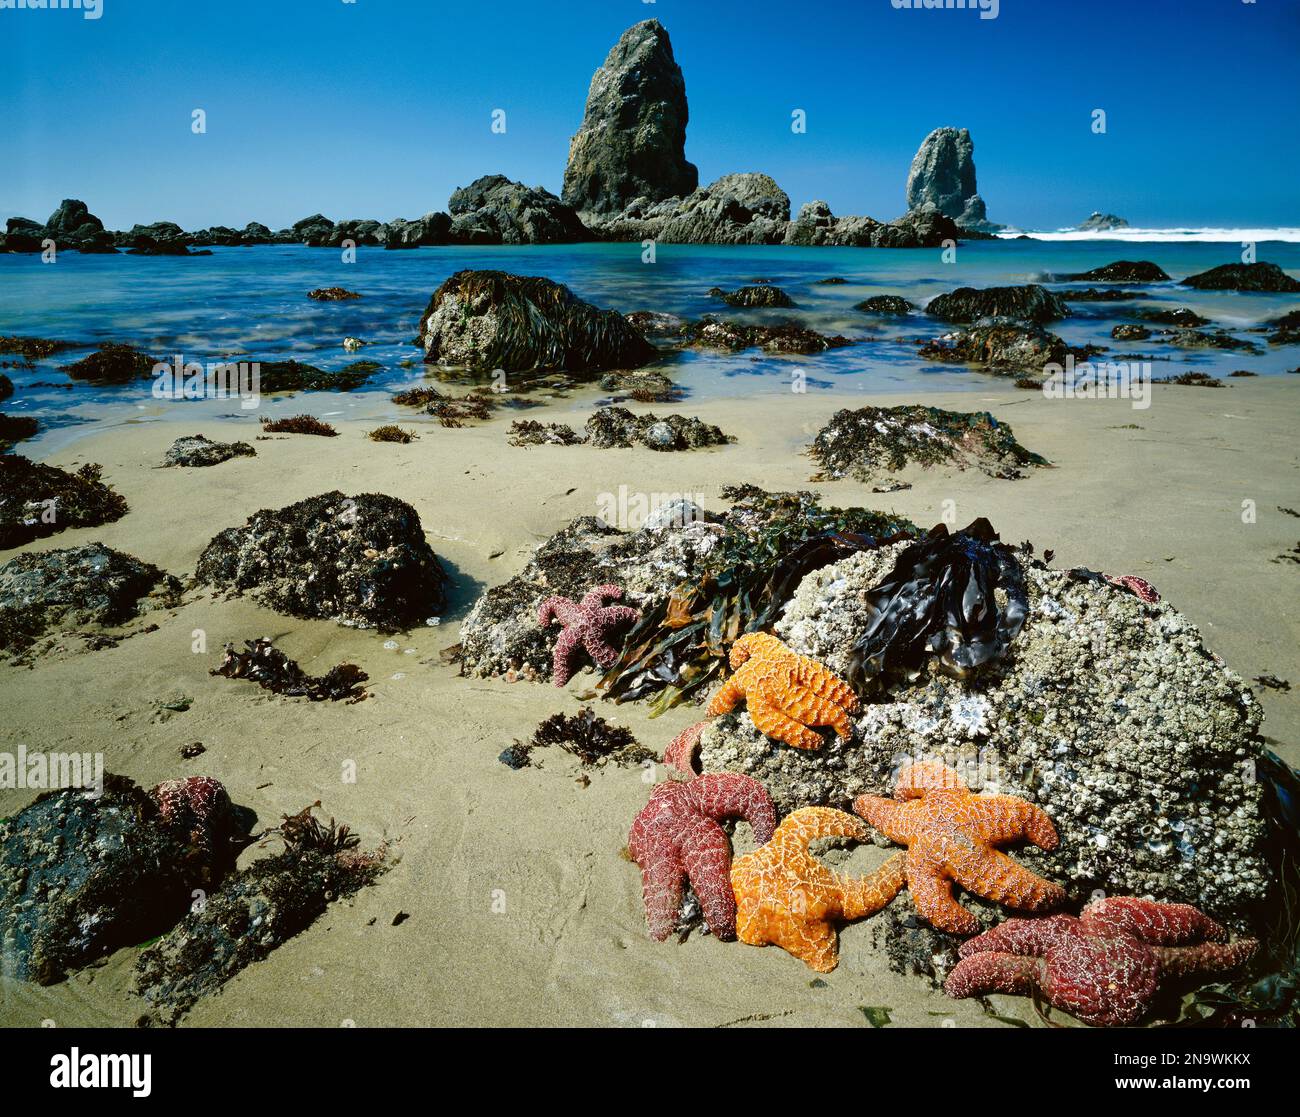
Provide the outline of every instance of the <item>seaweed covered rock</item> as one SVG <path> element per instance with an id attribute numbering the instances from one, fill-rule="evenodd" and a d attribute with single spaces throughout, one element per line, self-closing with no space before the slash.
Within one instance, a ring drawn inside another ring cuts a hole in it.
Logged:
<path id="1" fill-rule="evenodd" d="M 1067 317 L 1070 310 L 1057 296 L 1039 284 L 981 289 L 965 287 L 933 299 L 927 306 L 927 313 L 948 322 L 967 323 L 990 317 L 1004 317 L 1036 323 L 1042 323 Z"/>
<path id="2" fill-rule="evenodd" d="M 639 402 L 674 402 L 683 394 L 668 376 L 656 371 L 643 372 L 619 372 L 606 374 L 599 382 L 599 386 L 603 391 L 624 394 Z"/>
<path id="3" fill-rule="evenodd" d="M 1070 350 L 1064 340 L 1054 333 L 1019 320 L 1007 318 L 981 319 L 966 329 L 931 340 L 919 348 L 919 355 L 928 360 L 981 364 L 993 369 L 1041 369 L 1049 363 L 1062 364 Z"/>
<path id="4" fill-rule="evenodd" d="M 0 455 L 0 549 L 7 549 L 73 527 L 96 526 L 120 519 L 128 510 L 125 499 L 100 479 L 102 470 L 98 464 L 87 463 L 72 473 L 13 454 Z"/>
<path id="5" fill-rule="evenodd" d="M 988 412 L 964 413 L 917 405 L 907 405 L 890 408 L 873 407 L 839 410 L 817 435 L 808 451 L 826 476 L 837 478 L 849 476 L 868 484 L 884 474 L 898 472 L 915 463 L 926 467 L 949 464 L 961 469 L 974 466 L 991 477 L 1014 479 L 1023 477 L 1022 466 L 1047 464 L 1047 460 L 1018 444 L 1010 427 L 1000 423 Z"/>
<path id="6" fill-rule="evenodd" d="M 79 547 L 19 554 L 0 567 L 0 650 L 14 652 L 23 650 L 53 626 L 118 626 L 150 609 L 175 607 L 182 591 L 179 581 L 156 567 L 96 542 Z"/>
<path id="7" fill-rule="evenodd" d="M 266 393 L 306 391 L 352 391 L 362 387 L 381 366 L 376 362 L 364 360 L 355 361 L 337 371 L 327 371 L 306 363 L 290 359 L 282 361 L 261 362 L 258 367 L 259 377 L 257 384 L 259 391 Z"/>
<path id="8" fill-rule="evenodd" d="M 49 791 L 0 826 L 0 970 L 6 976 L 48 985 L 111 951 L 145 941 L 172 926 L 190 906 L 192 889 L 209 884 L 214 867 L 187 833 L 164 823 L 157 802 L 128 778 L 104 773 L 102 795 L 80 787 Z"/>
<path id="9" fill-rule="evenodd" d="M 499 175 L 488 175 L 480 178 L 467 187 L 457 189 L 450 197 L 448 208 L 452 217 L 451 239 L 464 243 L 521 244 L 575 243 L 591 238 L 575 210 L 541 187 L 530 188 Z"/>
<path id="10" fill-rule="evenodd" d="M 1162 339 L 1169 344 L 1184 348 L 1208 348 L 1230 350 L 1240 350 L 1252 353 L 1258 352 L 1258 346 L 1247 340 L 1237 338 L 1223 330 L 1209 331 L 1179 328 L 1172 331 L 1167 331 Z"/>
<path id="11" fill-rule="evenodd" d="M 1066 275 L 1060 278 L 1070 281 L 1134 283 L 1149 283 L 1167 281 L 1171 278 L 1162 268 L 1150 261 L 1134 261 L 1120 260 L 1085 272 Z"/>
<path id="12" fill-rule="evenodd" d="M 154 358 L 129 345 L 112 343 L 105 343 L 94 352 L 85 357 L 62 368 L 63 372 L 74 380 L 83 380 L 98 384 L 123 384 L 151 376 L 156 363 Z"/>
<path id="13" fill-rule="evenodd" d="M 854 308 L 867 313 L 879 315 L 906 315 L 914 308 L 912 303 L 902 296 L 892 295 L 877 295 L 857 303 Z"/>
<path id="14" fill-rule="evenodd" d="M 6 375 L 0 372 L 0 401 L 4 401 L 13 395 L 14 391 L 14 386 L 11 379 Z"/>
<path id="15" fill-rule="evenodd" d="M 588 420 L 586 426 L 589 443 L 600 448 L 625 448 L 640 444 L 657 451 L 678 451 L 725 444 L 730 440 L 719 428 L 694 417 L 672 414 L 661 418 L 649 413 L 637 415 L 621 407 L 605 407 L 597 410 Z"/>
<path id="16" fill-rule="evenodd" d="M 420 339 L 428 361 L 474 370 L 599 372 L 611 369 L 640 367 L 655 358 L 657 350 L 616 311 L 599 309 L 577 298 L 568 288 L 541 277 L 522 277 L 499 271 L 464 270 L 451 276 L 436 291 L 420 323 Z"/>
<path id="17" fill-rule="evenodd" d="M 219 464 L 238 456 L 255 456 L 256 451 L 250 444 L 243 442 L 224 443 L 212 441 L 200 434 L 177 439 L 164 455 L 165 466 L 195 467 L 205 467 Z"/>
<path id="18" fill-rule="evenodd" d="M 789 308 L 795 305 L 787 293 L 779 288 L 769 284 L 759 284 L 742 287 L 729 293 L 715 287 L 709 294 L 720 299 L 729 306 L 742 308 L 763 307 Z"/>
<path id="19" fill-rule="evenodd" d="M 841 335 L 826 336 L 795 322 L 760 325 L 723 321 L 708 316 L 699 321 L 685 325 L 678 335 L 685 346 L 698 348 L 719 349 L 735 352 L 751 348 L 760 348 L 769 353 L 812 354 L 853 344 L 852 340 Z"/>
<path id="20" fill-rule="evenodd" d="M 1274 263 L 1257 262 L 1250 264 L 1225 264 L 1181 280 L 1182 285 L 1202 290 L 1231 290 L 1245 292 L 1300 292 L 1300 282 L 1290 276 Z"/>
<path id="21" fill-rule="evenodd" d="M 1032 871 L 1063 884 L 1076 900 L 1100 889 L 1192 903 L 1233 922 L 1272 885 L 1265 857 L 1260 783 L 1251 776 L 1262 754 L 1259 707 L 1240 679 L 1206 649 L 1195 626 L 1166 603 L 1151 604 L 1087 571 L 1058 572 L 1017 553 L 1021 579 L 1004 571 L 1001 586 L 978 593 L 1015 627 L 1001 654 L 961 680 L 943 669 L 939 657 L 926 653 L 897 664 L 844 742 L 831 740 L 815 753 L 789 749 L 758 734 L 744 714 L 712 722 L 701 736 L 701 760 L 705 771 L 737 770 L 761 779 L 783 811 L 809 804 L 846 805 L 858 794 L 890 795 L 897 769 L 909 761 L 935 758 L 959 769 L 970 786 L 1020 796 L 1046 809 L 1062 837 L 1056 851 L 1016 853 Z M 879 623 L 879 587 L 891 578 L 908 545 L 897 544 L 851 556 L 805 577 L 775 628 L 791 648 L 851 678 L 862 675 L 861 640 Z M 979 601 L 965 603 L 967 622 L 981 616 Z"/>
<path id="22" fill-rule="evenodd" d="M 336 490 L 276 510 L 264 509 L 253 514 L 244 526 L 226 529 L 211 540 L 199 558 L 196 579 L 232 593 L 248 592 L 268 608 L 290 615 L 330 619 L 349 626 L 397 630 L 424 623 L 444 608 L 446 574 L 424 536 L 417 512 L 404 502 L 383 494 L 360 494 L 351 498 Z"/>
<path id="23" fill-rule="evenodd" d="M 0 454 L 8 452 L 17 442 L 32 438 L 39 432 L 39 421 L 34 417 L 22 415 L 10 415 L 0 412 Z"/>
<path id="24" fill-rule="evenodd" d="M 322 825 L 310 816 L 310 807 L 278 828 L 286 847 L 283 853 L 263 858 L 229 876 L 220 889 L 158 941 L 142 952 L 135 968 L 135 992 L 150 1006 L 139 1023 L 173 1025 L 202 997 L 217 992 L 231 978 L 310 926 L 335 900 L 348 897 L 375 880 L 389 866 L 386 847 L 363 853 L 346 826 Z"/>

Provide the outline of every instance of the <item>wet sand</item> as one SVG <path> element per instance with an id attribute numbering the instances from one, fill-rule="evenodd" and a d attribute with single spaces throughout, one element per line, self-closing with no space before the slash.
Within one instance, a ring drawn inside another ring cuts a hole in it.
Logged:
<path id="1" fill-rule="evenodd" d="M 957 526 L 986 515 L 1006 540 L 1056 550 L 1054 564 L 1141 575 L 1200 627 L 1208 646 L 1245 678 L 1267 673 L 1292 681 L 1290 694 L 1257 688 L 1272 748 L 1300 765 L 1300 566 L 1270 560 L 1297 545 L 1300 522 L 1277 507 L 1300 508 L 1300 377 L 1235 381 L 1223 390 L 1155 386 L 1151 409 L 1134 411 L 1126 401 L 1054 401 L 991 379 L 986 392 L 895 396 L 819 393 L 640 408 L 697 415 L 737 437 L 733 446 L 687 453 L 505 445 L 510 412 L 478 426 L 446 430 L 427 418 L 404 422 L 422 436 L 413 445 L 372 444 L 363 434 L 375 424 L 337 418 L 338 439 L 288 436 L 255 443 L 259 455 L 207 469 L 157 469 L 166 448 L 181 435 L 253 439 L 257 421 L 135 423 L 25 452 L 63 468 L 96 460 L 132 510 L 108 526 L 66 531 L 29 547 L 38 551 L 99 540 L 184 577 L 211 536 L 254 512 L 330 490 L 384 492 L 411 503 L 453 579 L 453 602 L 441 624 L 398 637 L 398 650 L 384 650 L 385 635 L 279 616 L 246 600 L 218 601 L 196 588 L 181 608 L 133 623 L 161 627 L 99 652 L 44 656 L 32 670 L 0 666 L 0 749 L 105 751 L 107 767 L 147 786 L 180 774 L 213 774 L 266 826 L 316 800 L 371 845 L 388 838 L 401 858 L 392 871 L 196 1007 L 181 1026 L 298 1025 L 867 1025 L 861 1007 L 888 1007 L 896 1026 L 1000 1026 L 973 1001 L 951 1001 L 920 979 L 890 973 L 867 920 L 842 932 L 840 968 L 822 979 L 785 953 L 694 935 L 684 944 L 655 944 L 645 935 L 638 870 L 622 854 L 629 826 L 650 790 L 641 770 L 589 769 L 553 749 L 534 755 L 541 766 L 512 772 L 496 756 L 555 711 L 576 712 L 595 679 L 583 672 L 566 687 L 460 677 L 437 658 L 481 590 L 519 572 L 535 546 L 576 516 L 596 513 L 601 492 L 699 492 L 717 510 L 721 485 L 749 481 L 770 489 L 814 488 L 830 505 L 862 504 L 934 524 L 954 500 Z M 881 496 L 855 480 L 810 485 L 815 467 L 801 451 L 838 407 L 915 402 L 962 410 L 988 409 L 1055 465 L 1011 482 L 948 469 L 906 473 L 914 488 Z M 125 950 L 49 989 L 0 980 L 0 1024 L 128 1025 L 142 1010 L 128 992 L 136 950 Z M 247 683 L 208 676 L 224 644 L 266 635 L 313 674 L 350 660 L 370 673 L 372 698 L 356 706 L 282 699 Z M 641 706 L 596 706 L 657 754 L 699 711 L 680 708 L 652 721 Z M 572 402 L 527 417 L 581 424 L 589 410 Z M 0 817 L 16 813 L 35 793 L 0 790 Z M 155 704 L 179 692 L 194 699 L 188 712 L 160 715 Z M 999 1012 L 1033 1020 L 1027 1000 L 997 997 Z M 855 850 L 849 867 L 877 864 L 883 850 Z M 183 761 L 178 748 L 199 740 L 207 752 Z M 1243 501 L 1254 501 L 1256 523 L 1243 522 Z M 356 761 L 356 783 L 342 782 L 346 762 Z M 201 628 L 207 653 L 190 650 Z"/>

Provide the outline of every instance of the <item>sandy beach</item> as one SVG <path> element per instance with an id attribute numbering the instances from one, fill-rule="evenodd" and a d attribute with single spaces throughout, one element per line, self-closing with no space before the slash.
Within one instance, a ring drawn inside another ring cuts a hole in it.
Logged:
<path id="1" fill-rule="evenodd" d="M 716 510 L 722 485 L 749 481 L 771 490 L 814 489 L 828 505 L 865 505 L 932 525 L 953 501 L 957 526 L 985 515 L 1006 541 L 1055 550 L 1054 565 L 1140 575 L 1200 628 L 1207 646 L 1245 679 L 1268 674 L 1293 681 L 1290 693 L 1256 687 L 1269 746 L 1292 765 L 1300 764 L 1300 621 L 1296 562 L 1274 560 L 1297 545 L 1300 520 L 1278 509 L 1300 507 L 1300 449 L 1295 438 L 1300 376 L 1235 380 L 1222 390 L 1156 386 L 1149 410 L 1134 410 L 1126 400 L 1055 401 L 991 378 L 981 392 L 897 396 L 830 392 L 691 401 L 669 408 L 722 426 L 734 444 L 684 453 L 506 444 L 507 414 L 456 430 L 421 415 L 402 424 L 421 436 L 408 446 L 371 443 L 363 394 L 334 439 L 283 435 L 254 442 L 258 454 L 205 469 L 159 469 L 164 452 L 178 436 L 254 439 L 257 422 L 131 422 L 25 451 L 63 469 L 94 461 L 131 506 L 125 518 L 99 528 L 69 530 L 29 546 L 36 551 L 98 540 L 185 578 L 212 536 L 257 511 L 329 491 L 386 493 L 411 504 L 452 579 L 450 606 L 440 624 L 397 636 L 393 651 L 382 634 L 281 616 L 244 599 L 215 600 L 209 588 L 187 587 L 182 607 L 135 621 L 123 631 L 160 626 L 97 652 L 71 647 L 40 658 L 32 669 L 0 666 L 0 747 L 105 752 L 107 767 L 148 787 L 174 775 L 213 774 L 266 826 L 316 800 L 371 846 L 386 838 L 400 859 L 390 872 L 197 1006 L 182 1025 L 554 1025 L 635 1026 L 865 1025 L 864 1007 L 887 1007 L 895 1025 L 1001 1026 L 972 1001 L 951 1001 L 924 980 L 891 972 L 866 920 L 843 929 L 839 969 L 820 978 L 783 952 L 693 935 L 682 945 L 647 938 L 637 869 L 624 855 L 629 824 L 662 771 L 583 766 L 553 749 L 519 772 L 499 763 L 497 754 L 548 716 L 592 701 L 595 676 L 584 671 L 567 686 L 463 677 L 439 660 L 479 593 L 521 571 L 536 546 L 613 491 L 694 493 Z M 906 472 L 912 488 L 882 495 L 853 480 L 813 484 L 805 446 L 838 408 L 918 402 L 964 411 L 986 409 L 1053 464 L 1014 482 L 946 468 Z M 137 950 L 125 949 L 49 988 L 0 979 L 0 1022 L 9 1025 L 130 1025 L 142 1011 L 129 986 Z M 349 660 L 369 672 L 371 698 L 357 705 L 284 699 L 244 682 L 209 676 L 225 643 L 267 636 L 312 674 Z M 652 721 L 642 705 L 595 704 L 656 754 L 699 713 L 682 707 Z M 528 415 L 580 426 L 596 403 L 593 390 Z M 1033 1020 L 1027 999 L 994 997 L 1000 1013 Z M 18 812 L 34 793 L 0 791 L 0 818 Z M 854 850 L 850 868 L 878 864 L 883 850 Z M 183 713 L 158 708 L 178 693 L 193 700 Z M 204 755 L 182 761 L 178 749 L 200 740 Z M 739 823 L 737 849 L 753 844 Z M 207 651 L 191 650 L 201 629 Z"/>

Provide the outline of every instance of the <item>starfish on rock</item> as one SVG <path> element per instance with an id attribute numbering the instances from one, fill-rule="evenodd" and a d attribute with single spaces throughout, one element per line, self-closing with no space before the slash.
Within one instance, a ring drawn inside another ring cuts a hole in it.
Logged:
<path id="1" fill-rule="evenodd" d="M 1161 600 L 1160 594 L 1151 583 L 1140 577 L 1133 575 L 1117 575 L 1103 574 L 1104 579 L 1110 584 L 1131 593 L 1147 604 L 1155 604 Z"/>
<path id="2" fill-rule="evenodd" d="M 553 651 L 553 674 L 556 687 L 564 687 L 577 670 L 580 655 L 584 649 L 598 667 L 607 668 L 617 660 L 620 650 L 610 642 L 615 630 L 639 619 L 638 611 L 625 605 L 604 605 L 605 599 L 620 601 L 624 591 L 615 584 L 604 584 L 596 587 L 584 595 L 580 602 L 558 595 L 547 598 L 540 604 L 537 623 L 545 630 L 556 619 L 564 626 Z"/>
<path id="3" fill-rule="evenodd" d="M 853 810 L 895 842 L 907 845 L 907 884 L 919 914 L 938 929 L 954 934 L 972 934 L 980 930 L 979 920 L 952 897 L 954 882 L 973 894 L 1017 909 L 1035 911 L 1058 905 L 1066 899 L 1063 889 L 1017 864 L 993 847 L 1025 838 L 1047 851 L 1059 844 L 1055 827 L 1042 809 L 1022 799 L 1005 795 L 976 795 L 969 791 L 956 771 L 939 762 L 929 761 L 905 767 L 898 777 L 894 800 L 865 795 L 855 800 Z"/>
<path id="4" fill-rule="evenodd" d="M 730 841 L 717 820 L 738 816 L 749 822 L 758 843 L 770 840 L 775 823 L 775 807 L 760 782 L 736 773 L 701 775 L 688 781 L 658 784 L 632 826 L 627 847 L 642 871 L 644 904 L 651 937 L 659 941 L 665 940 L 677 924 L 683 897 L 683 883 L 688 878 L 712 933 L 723 941 L 735 938 L 736 905 L 729 876 L 731 857 Z"/>
<path id="5" fill-rule="evenodd" d="M 157 785 L 149 794 L 157 803 L 162 823 L 167 827 L 187 834 L 192 845 L 198 849 L 208 866 L 217 867 L 229 851 L 222 846 L 231 838 L 234 828 L 234 810 L 228 794 L 221 782 L 212 777 L 194 776 L 168 780 Z"/>
<path id="6" fill-rule="evenodd" d="M 1026 994 L 1039 989 L 1050 1003 L 1095 1026 L 1131 1026 L 1148 1014 L 1165 979 L 1198 974 L 1221 974 L 1247 962 L 1259 945 L 1254 938 L 1229 943 L 1225 929 L 1192 906 L 1123 897 L 1102 899 L 1087 906 L 1079 917 L 1060 915 L 1037 919 L 1010 919 L 959 947 L 960 961 L 945 981 L 945 991 L 956 999 L 996 992 Z"/>
<path id="7" fill-rule="evenodd" d="M 818 972 L 831 972 L 839 962 L 836 921 L 854 921 L 877 912 L 895 897 L 905 883 L 903 854 L 895 855 L 874 872 L 863 878 L 847 878 L 834 872 L 809 852 L 808 843 L 820 838 L 845 837 L 867 842 L 870 833 L 861 821 L 844 812 L 823 807 L 805 807 L 792 812 L 777 829 L 772 839 L 760 848 L 735 860 L 730 876 L 737 903 L 737 933 L 742 942 L 758 946 L 776 944 Z"/>
<path id="8" fill-rule="evenodd" d="M 664 751 L 663 761 L 665 765 L 676 772 L 688 776 L 696 774 L 694 759 L 702 732 L 708 726 L 708 721 L 701 721 L 684 730 L 673 739 Z"/>
<path id="9" fill-rule="evenodd" d="M 732 711 L 743 698 L 755 727 L 768 736 L 800 749 L 820 749 L 823 738 L 808 726 L 831 726 L 842 739 L 850 735 L 849 715 L 858 713 L 860 702 L 850 687 L 820 663 L 793 652 L 773 635 L 752 632 L 739 638 L 730 649 L 729 663 L 734 673 L 714 695 L 705 711 L 709 717 Z"/>

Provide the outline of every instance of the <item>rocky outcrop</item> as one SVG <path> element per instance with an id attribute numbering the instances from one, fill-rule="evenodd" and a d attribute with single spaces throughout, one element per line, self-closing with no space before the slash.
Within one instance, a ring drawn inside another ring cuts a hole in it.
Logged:
<path id="1" fill-rule="evenodd" d="M 517 276 L 503 272 L 464 270 L 453 275 L 436 290 L 421 320 L 419 336 L 428 361 L 480 371 L 532 372 L 557 369 L 580 373 L 639 367 L 654 359 L 658 351 L 615 310 L 601 310 L 577 298 L 568 288 L 544 278 Z"/>
<path id="2" fill-rule="evenodd" d="M 0 650 L 21 652 L 52 627 L 117 626 L 150 609 L 173 606 L 179 601 L 180 582 L 156 567 L 96 542 L 79 547 L 20 554 L 0 568 Z"/>
<path id="3" fill-rule="evenodd" d="M 988 317 L 1007 317 L 1040 324 L 1069 316 L 1069 309 L 1057 296 L 1038 284 L 1018 286 L 979 289 L 964 287 L 933 299 L 925 308 L 929 315 L 952 323 L 970 323 Z"/>
<path id="4" fill-rule="evenodd" d="M 904 297 L 895 295 L 876 295 L 856 304 L 853 308 L 870 314 L 888 316 L 906 315 L 914 308 L 913 304 Z"/>
<path id="5" fill-rule="evenodd" d="M 1150 283 L 1168 281 L 1171 277 L 1161 268 L 1151 261 L 1136 261 L 1120 260 L 1086 272 L 1064 275 L 1058 278 L 1068 281 L 1132 283 Z"/>
<path id="6" fill-rule="evenodd" d="M 1111 214 L 1104 214 L 1094 211 L 1090 216 L 1078 225 L 1078 231 L 1110 231 L 1129 227 L 1129 222 L 1124 218 Z"/>
<path id="7" fill-rule="evenodd" d="M 1263 845 L 1262 782 L 1250 775 L 1263 753 L 1260 707 L 1238 677 L 1213 656 L 1192 624 L 1167 603 L 1151 605 L 1093 575 L 1054 571 L 1020 553 L 1015 559 L 1026 585 L 1027 619 L 1004 657 L 988 663 L 963 681 L 940 673 L 933 655 L 922 660 L 917 678 L 901 678 L 864 709 L 847 741 L 831 738 L 818 750 L 792 749 L 757 732 L 746 713 L 716 719 L 702 732 L 700 756 L 705 771 L 740 771 L 761 780 L 783 812 L 813 803 L 845 807 L 859 794 L 891 795 L 899 766 L 914 759 L 939 759 L 957 767 L 975 787 L 1024 797 L 1047 811 L 1062 838 L 1055 852 L 1017 851 L 1016 856 L 1035 871 L 1064 885 L 1076 900 L 1096 889 L 1194 903 L 1218 917 L 1234 919 L 1268 892 L 1271 882 Z M 870 591 L 889 576 L 906 543 L 854 555 L 806 576 L 775 628 L 793 651 L 811 656 L 842 675 L 849 670 L 855 642 L 873 620 Z"/>
<path id="8" fill-rule="evenodd" d="M 714 287 L 709 293 L 711 297 L 719 299 L 731 307 L 744 308 L 791 308 L 796 305 L 786 292 L 779 288 L 769 284 L 759 284 L 742 287 L 730 293 Z"/>
<path id="9" fill-rule="evenodd" d="M 1251 264 L 1230 264 L 1217 267 L 1182 280 L 1182 285 L 1202 290 L 1230 290 L 1246 292 L 1300 292 L 1300 281 L 1295 280 L 1274 263 L 1258 262 Z"/>
<path id="10" fill-rule="evenodd" d="M 722 321 L 712 317 L 708 317 L 683 326 L 679 332 L 679 338 L 686 347 L 725 350 L 735 352 L 751 348 L 760 348 L 767 352 L 809 354 L 853 344 L 852 340 L 840 335 L 823 335 L 794 322 L 763 325 Z"/>
<path id="11" fill-rule="evenodd" d="M 251 444 L 243 442 L 222 443 L 210 440 L 201 434 L 178 438 L 166 452 L 164 458 L 164 466 L 193 467 L 206 467 L 220 464 L 237 456 L 255 456 L 256 452 Z"/>
<path id="12" fill-rule="evenodd" d="M 617 214 L 638 198 L 652 202 L 691 194 L 698 185 L 698 169 L 685 159 L 684 146 L 689 115 L 683 74 L 675 59 L 668 33 L 657 20 L 647 20 L 626 30 L 592 79 L 582 125 L 572 140 L 562 193 L 565 204 L 582 213 Z"/>
<path id="13" fill-rule="evenodd" d="M 106 231 L 101 220 L 89 211 L 85 202 L 75 199 L 64 199 L 46 222 L 44 230 L 45 237 L 54 240 L 59 248 L 72 248 L 85 252 L 113 252 L 114 248 L 112 234 Z"/>
<path id="14" fill-rule="evenodd" d="M 36 463 L 20 455 L 0 454 L 0 549 L 15 547 L 72 527 L 97 526 L 120 519 L 128 511 L 125 499 L 101 480 L 101 466 L 88 462 L 72 474 L 53 466 Z"/>
<path id="15" fill-rule="evenodd" d="M 266 607 L 293 616 L 330 619 L 347 626 L 396 630 L 424 624 L 444 609 L 446 574 L 424 536 L 418 513 L 404 502 L 383 494 L 361 494 L 351 498 L 336 490 L 277 510 L 264 509 L 251 516 L 245 525 L 220 532 L 205 548 L 196 567 L 197 580 L 233 593 L 249 593 Z"/>
<path id="16" fill-rule="evenodd" d="M 63 367 L 61 371 L 71 378 L 98 384 L 122 384 L 151 376 L 157 362 L 154 358 L 130 345 L 114 343 L 104 343 L 95 351 L 85 357 Z"/>
<path id="17" fill-rule="evenodd" d="M 906 186 L 906 198 L 909 211 L 928 206 L 951 218 L 964 228 L 980 232 L 992 232 L 1003 227 L 988 222 L 984 202 L 977 191 L 972 139 L 968 130 L 942 127 L 934 130 L 924 139 L 911 164 Z"/>
<path id="18" fill-rule="evenodd" d="M 1041 370 L 1049 363 L 1062 364 L 1071 350 L 1064 340 L 1057 335 L 1027 322 L 1005 317 L 991 317 L 977 321 L 966 329 L 931 340 L 920 348 L 919 355 L 926 359 L 938 361 L 981 364 L 994 371 Z"/>
<path id="19" fill-rule="evenodd" d="M 443 245 L 450 243 L 452 220 L 449 214 L 441 212 L 433 212 L 411 221 L 399 218 L 388 223 L 388 229 L 384 244 L 385 249 L 409 249 L 425 246 Z"/>
<path id="20" fill-rule="evenodd" d="M 1024 476 L 1021 466 L 1047 464 L 1045 459 L 1018 444 L 1009 425 L 999 423 L 989 412 L 963 413 L 916 405 L 907 405 L 890 408 L 873 407 L 839 410 L 816 436 L 808 452 L 821 469 L 818 479 L 850 477 L 868 484 L 887 474 L 896 473 L 914 464 L 924 467 L 951 465 L 959 469 L 974 467 L 994 478 L 1018 479 Z"/>
<path id="21" fill-rule="evenodd" d="M 661 417 L 649 413 L 635 414 L 622 407 L 606 407 L 597 410 L 588 420 L 586 426 L 588 443 L 599 448 L 628 448 L 636 444 L 657 451 L 679 451 L 726 444 L 731 440 L 720 429 L 697 418 L 674 414 Z"/>
<path id="22" fill-rule="evenodd" d="M 960 227 L 950 218 L 933 207 L 920 207 L 889 223 L 883 223 L 869 217 L 835 217 L 826 201 L 815 201 L 802 206 L 798 217 L 788 226 L 782 243 L 799 246 L 916 248 L 942 246 L 944 242 L 970 238 L 973 233 Z"/>
<path id="23" fill-rule="evenodd" d="M 530 188 L 499 175 L 483 176 L 467 187 L 457 189 L 451 196 L 448 207 L 451 215 L 451 239 L 458 243 L 523 244 L 573 243 L 590 239 L 590 235 L 574 210 L 542 187 Z"/>

